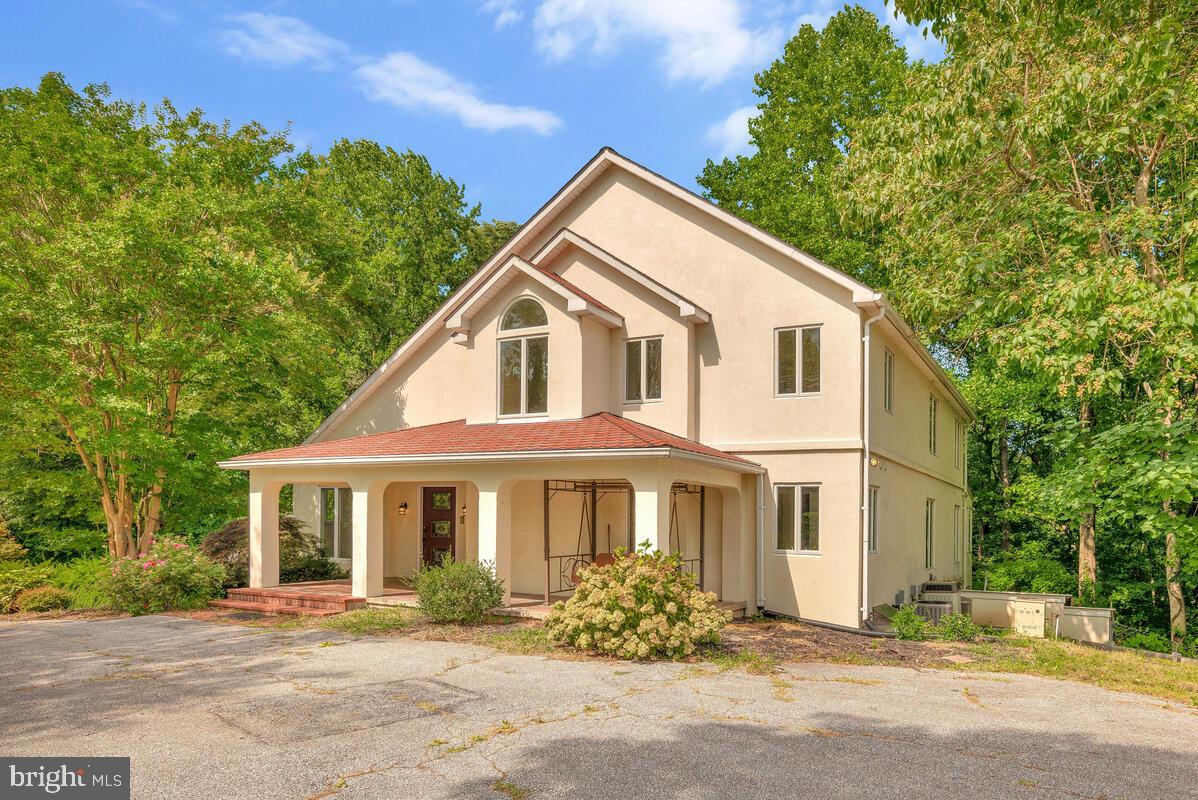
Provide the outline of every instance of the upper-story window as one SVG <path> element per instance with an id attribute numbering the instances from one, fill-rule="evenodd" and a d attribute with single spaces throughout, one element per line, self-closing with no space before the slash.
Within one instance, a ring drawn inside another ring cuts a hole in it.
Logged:
<path id="1" fill-rule="evenodd" d="M 954 467 L 959 469 L 963 466 L 964 460 L 964 453 L 965 437 L 963 421 L 958 418 L 954 418 Z"/>
<path id="2" fill-rule="evenodd" d="M 659 400 L 662 396 L 661 380 L 662 374 L 662 337 L 651 337 L 650 338 L 630 339 L 625 342 L 625 401 L 630 403 Z"/>
<path id="3" fill-rule="evenodd" d="M 547 315 L 540 303 L 531 298 L 523 297 L 514 302 L 501 317 L 498 349 L 499 395 L 499 416 L 510 417 L 547 414 L 548 373 L 548 352 Z M 509 335 L 515 331 L 522 335 Z"/>
<path id="4" fill-rule="evenodd" d="M 938 439 L 937 435 L 938 423 L 938 399 L 933 394 L 929 394 L 929 421 L 928 436 L 929 452 L 934 455 L 938 453 Z"/>
<path id="5" fill-rule="evenodd" d="M 779 329 L 776 332 L 776 393 L 780 396 L 793 396 L 819 393 L 821 385 L 821 346 L 819 325 Z"/>
<path id="6" fill-rule="evenodd" d="M 894 355 L 889 349 L 885 349 L 883 359 L 883 403 L 884 409 L 888 412 L 893 412 L 893 392 L 894 370 Z"/>

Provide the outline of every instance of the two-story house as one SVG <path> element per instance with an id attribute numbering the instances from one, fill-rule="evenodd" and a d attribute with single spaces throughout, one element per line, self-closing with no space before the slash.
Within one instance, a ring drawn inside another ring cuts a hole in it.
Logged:
<path id="1" fill-rule="evenodd" d="M 547 600 L 568 596 L 578 567 L 640 542 L 680 554 L 703 588 L 733 604 L 857 628 L 872 607 L 905 599 L 924 580 L 969 577 L 965 436 L 971 411 L 951 381 L 881 294 L 609 149 L 595 156 L 300 446 L 233 458 L 222 465 L 249 472 L 252 587 L 277 586 L 279 489 L 294 485 L 294 511 L 319 534 L 328 553 L 350 567 L 352 596 L 370 598 L 442 555 L 491 561 L 511 597 Z"/>

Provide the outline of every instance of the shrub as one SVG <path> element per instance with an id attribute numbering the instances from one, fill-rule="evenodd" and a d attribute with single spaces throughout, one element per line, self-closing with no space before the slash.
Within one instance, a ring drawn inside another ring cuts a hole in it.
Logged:
<path id="1" fill-rule="evenodd" d="M 981 627 L 974 622 L 968 614 L 960 613 L 950 613 L 941 618 L 935 629 L 937 634 L 948 641 L 972 642 L 977 641 L 982 632 Z"/>
<path id="2" fill-rule="evenodd" d="M 15 561 L 22 559 L 26 556 L 27 552 L 25 547 L 11 536 L 6 527 L 0 527 L 0 562 Z"/>
<path id="3" fill-rule="evenodd" d="M 907 604 L 898 610 L 891 619 L 891 624 L 899 639 L 915 641 L 921 641 L 926 638 L 928 624 L 926 620 L 918 614 L 914 604 Z"/>
<path id="4" fill-rule="evenodd" d="M 414 588 L 419 598 L 421 609 L 436 622 L 468 623 L 481 620 L 485 612 L 502 604 L 504 592 L 503 581 L 496 577 L 493 566 L 487 563 L 458 562 L 447 556 L 440 566 L 424 567 L 415 576 Z"/>
<path id="5" fill-rule="evenodd" d="M 68 591 L 49 585 L 23 590 L 16 598 L 14 604 L 17 610 L 25 612 L 41 612 L 65 609 L 71 606 L 72 596 Z"/>
<path id="6" fill-rule="evenodd" d="M 1149 632 L 1137 632 L 1132 634 L 1120 643 L 1126 647 L 1162 653 L 1171 653 L 1172 645 L 1168 636 L 1162 633 L 1153 631 Z"/>
<path id="7" fill-rule="evenodd" d="M 665 657 L 675 659 L 690 655 L 699 645 L 718 643 L 720 630 L 732 615 L 716 607 L 716 595 L 698 589 L 678 556 L 649 551 L 647 542 L 634 554 L 628 555 L 618 552 L 614 564 L 581 570 L 575 592 L 567 601 L 556 604 L 544 623 L 550 640 L 577 648 L 624 658 Z"/>
<path id="8" fill-rule="evenodd" d="M 72 608 L 106 608 L 112 605 L 110 589 L 111 563 L 107 557 L 76 559 L 76 560 L 55 566 L 49 578 L 51 584 L 70 593 Z"/>
<path id="9" fill-rule="evenodd" d="M 29 552 L 29 558 L 40 561 L 51 561 L 66 562 L 75 559 L 101 556 L 107 553 L 107 533 L 99 528 L 65 528 L 35 527 L 21 530 L 22 542 Z"/>
<path id="10" fill-rule="evenodd" d="M 303 521 L 290 516 L 280 518 L 279 531 L 280 583 L 332 579 L 344 576 L 340 567 L 322 553 L 319 540 L 307 531 Z M 248 584 L 248 519 L 242 518 L 230 522 L 207 536 L 200 545 L 201 551 L 226 568 L 226 586 L 230 588 L 244 586 Z"/>
<path id="11" fill-rule="evenodd" d="M 178 539 L 164 537 L 156 541 L 147 556 L 127 557 L 112 562 L 110 586 L 115 607 L 131 614 L 154 613 L 171 609 L 191 609 L 203 607 L 222 591 L 225 575 L 224 568 L 199 550 Z"/>
<path id="12" fill-rule="evenodd" d="M 51 569 L 50 565 L 34 564 L 23 561 L 1 561 L 0 566 L 0 613 L 10 613 L 16 609 L 15 601 L 19 594 L 23 591 L 47 584 Z"/>

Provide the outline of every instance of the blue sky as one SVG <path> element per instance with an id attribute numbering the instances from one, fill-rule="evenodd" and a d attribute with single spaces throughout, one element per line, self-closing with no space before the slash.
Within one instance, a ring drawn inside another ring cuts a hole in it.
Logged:
<path id="1" fill-rule="evenodd" d="M 0 60 L 0 85 L 33 85 L 45 71 L 61 71 L 74 86 L 107 81 L 116 97 L 153 104 L 168 96 L 181 110 L 200 106 L 209 116 L 239 124 L 255 119 L 273 130 L 291 124 L 293 142 L 320 152 L 338 138 L 365 138 L 427 155 L 436 170 L 465 184 L 470 201 L 483 203 L 483 216 L 523 221 L 604 144 L 691 188 L 706 159 L 746 151 L 745 122 L 754 105 L 753 75 L 779 55 L 783 44 L 804 22 L 820 27 L 843 4 L 821 0 L 628 0 L 431 0 L 183 3 L 170 0 L 7 4 Z M 939 59 L 940 45 L 894 17 L 881 2 L 862 3 L 888 21 L 912 58 Z"/>

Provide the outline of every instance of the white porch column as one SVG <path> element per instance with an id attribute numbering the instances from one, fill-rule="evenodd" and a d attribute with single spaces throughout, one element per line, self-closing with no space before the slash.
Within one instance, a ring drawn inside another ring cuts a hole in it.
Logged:
<path id="1" fill-rule="evenodd" d="M 511 579 L 511 485 L 478 483 L 478 562 L 491 562 L 498 578 L 503 581 L 504 594 L 503 605 L 510 605 L 512 592 Z"/>
<path id="2" fill-rule="evenodd" d="M 383 496 L 386 485 L 384 480 L 351 485 L 352 495 L 352 534 L 353 542 L 351 574 L 352 582 L 352 592 L 355 597 L 368 597 L 381 595 L 384 587 L 384 536 L 383 532 L 384 518 Z"/>
<path id="3" fill-rule="evenodd" d="M 657 550 L 668 553 L 670 549 L 670 489 L 673 481 L 667 476 L 655 470 L 650 474 L 631 480 L 635 494 L 635 539 L 634 546 L 639 547 L 642 542 L 649 540 L 651 550 Z"/>
<path id="4" fill-rule="evenodd" d="M 268 481 L 250 471 L 250 481 L 248 527 L 249 531 L 249 587 L 254 588 L 265 588 L 279 586 L 279 493 L 283 483 L 278 481 Z"/>

